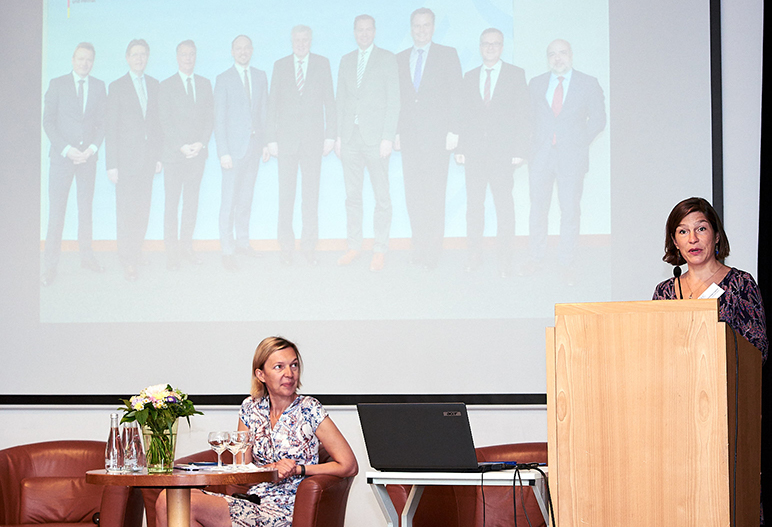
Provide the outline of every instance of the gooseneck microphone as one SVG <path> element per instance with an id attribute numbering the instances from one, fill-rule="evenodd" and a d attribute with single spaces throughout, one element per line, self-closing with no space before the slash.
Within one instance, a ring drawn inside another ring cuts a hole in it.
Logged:
<path id="1" fill-rule="evenodd" d="M 680 299 L 683 299 L 683 295 L 681 285 L 680 277 L 682 272 L 680 266 L 675 266 L 673 270 L 673 274 L 678 283 L 678 286 L 680 295 Z"/>

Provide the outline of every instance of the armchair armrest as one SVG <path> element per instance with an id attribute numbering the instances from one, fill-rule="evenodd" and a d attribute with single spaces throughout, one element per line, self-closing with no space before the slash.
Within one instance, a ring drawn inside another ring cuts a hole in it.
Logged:
<path id="1" fill-rule="evenodd" d="M 293 518 L 293 527 L 342 527 L 344 523 L 347 500 L 353 478 L 343 478 L 327 475 L 316 475 L 305 478 L 299 485 L 296 497 Z"/>

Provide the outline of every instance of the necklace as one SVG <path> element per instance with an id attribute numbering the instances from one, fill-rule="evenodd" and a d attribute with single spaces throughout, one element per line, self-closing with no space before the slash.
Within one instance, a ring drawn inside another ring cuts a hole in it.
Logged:
<path id="1" fill-rule="evenodd" d="M 710 282 L 715 275 L 724 268 L 722 267 L 724 266 L 719 266 L 719 268 L 708 278 L 706 282 L 704 282 L 695 276 L 695 280 L 696 278 L 700 284 L 700 286 L 704 286 L 706 283 Z M 692 300 L 694 292 L 689 282 L 691 280 L 687 280 L 687 286 L 689 289 L 690 293 L 688 298 Z"/>

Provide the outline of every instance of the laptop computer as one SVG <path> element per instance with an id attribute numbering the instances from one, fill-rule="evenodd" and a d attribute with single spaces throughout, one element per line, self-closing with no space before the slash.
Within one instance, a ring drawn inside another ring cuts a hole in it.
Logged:
<path id="1" fill-rule="evenodd" d="M 483 472 L 515 467 L 515 463 L 503 462 L 478 463 L 476 457 L 467 411 L 464 403 L 358 403 L 357 408 L 371 466 L 379 471 L 398 472 Z"/>

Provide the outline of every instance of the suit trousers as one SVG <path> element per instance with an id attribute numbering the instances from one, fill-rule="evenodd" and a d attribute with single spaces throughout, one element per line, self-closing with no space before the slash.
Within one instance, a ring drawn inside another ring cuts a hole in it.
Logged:
<path id="1" fill-rule="evenodd" d="M 514 166 L 506 162 L 492 162 L 486 159 L 477 159 L 466 155 L 465 170 L 467 201 L 467 237 L 468 247 L 470 251 L 479 253 L 482 249 L 484 226 L 486 192 L 489 185 L 493 199 L 496 213 L 497 225 L 497 252 L 501 263 L 507 263 L 511 258 L 514 250 L 515 230 L 515 218 L 513 194 L 514 180 Z"/>
<path id="2" fill-rule="evenodd" d="M 346 194 L 347 232 L 348 246 L 350 250 L 361 250 L 363 238 L 363 191 L 364 169 L 368 170 L 375 200 L 375 206 L 373 223 L 375 252 L 387 252 L 392 214 L 388 175 L 389 158 L 380 158 L 380 145 L 369 146 L 365 142 L 356 126 L 350 139 L 343 143 L 341 149 L 341 156 Z"/>
<path id="3" fill-rule="evenodd" d="M 55 270 L 59 261 L 68 198 L 73 178 L 76 182 L 78 216 L 78 241 L 81 260 L 87 260 L 93 257 L 92 246 L 92 209 L 95 184 L 96 162 L 96 156 L 91 156 L 86 163 L 76 165 L 68 158 L 52 158 L 49 173 L 49 216 L 44 255 L 44 263 L 46 270 Z"/>
<path id="4" fill-rule="evenodd" d="M 548 226 L 548 215 L 554 186 L 557 181 L 560 210 L 560 236 L 558 261 L 564 265 L 571 265 L 574 259 L 580 228 L 580 205 L 583 189 L 584 172 L 565 170 L 559 163 L 558 147 L 552 146 L 545 164 L 537 166 L 529 165 L 529 176 L 530 211 L 529 220 L 529 247 L 532 260 L 539 261 L 543 259 L 546 253 Z"/>
<path id="5" fill-rule="evenodd" d="M 116 199 L 117 240 L 119 259 L 126 265 L 136 265 L 140 262 L 142 248 L 147 230 L 150 212 L 154 169 L 132 173 L 119 170 L 119 179 L 115 187 Z"/>
<path id="6" fill-rule="evenodd" d="M 249 227 L 256 179 L 259 167 L 261 153 L 253 141 L 244 157 L 240 159 L 233 159 L 233 168 L 222 170 L 222 181 L 221 204 L 219 218 L 219 229 L 221 248 L 224 255 L 233 255 L 236 246 L 246 249 L 249 245 Z"/>
<path id="7" fill-rule="evenodd" d="M 165 163 L 164 174 L 165 205 L 164 220 L 164 240 L 167 251 L 176 251 L 181 243 L 184 248 L 190 248 L 196 223 L 199 198 L 199 192 L 206 159 L 200 155 L 194 158 L 176 162 Z M 179 204 L 182 195 L 182 210 L 178 233 L 178 224 Z"/>
<path id="8" fill-rule="evenodd" d="M 318 240 L 318 209 L 320 178 L 322 158 L 322 144 L 306 145 L 301 143 L 295 151 L 286 150 L 279 142 L 278 170 L 279 184 L 278 239 L 281 246 L 281 250 L 286 252 L 295 250 L 295 234 L 293 228 L 293 220 L 299 167 L 301 174 L 301 209 L 302 219 L 301 248 L 305 251 L 314 251 Z"/>
<path id="9" fill-rule="evenodd" d="M 430 266 L 436 265 L 442 251 L 445 228 L 445 205 L 450 153 L 445 149 L 444 140 L 442 145 L 402 144 L 402 157 L 406 203 L 411 226 L 413 258 Z"/>

